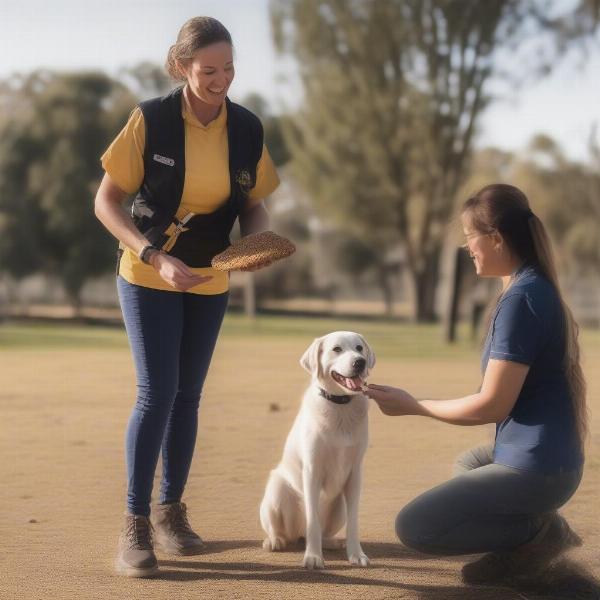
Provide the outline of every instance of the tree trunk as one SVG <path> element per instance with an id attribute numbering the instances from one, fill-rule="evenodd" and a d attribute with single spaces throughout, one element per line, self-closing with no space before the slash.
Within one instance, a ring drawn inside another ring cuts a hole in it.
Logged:
<path id="1" fill-rule="evenodd" d="M 444 338 L 447 343 L 454 343 L 456 340 L 456 331 L 459 318 L 459 306 L 462 293 L 462 287 L 464 279 L 464 275 L 466 264 L 464 249 L 458 248 L 455 252 L 453 264 L 454 269 L 449 299 L 449 305 L 445 317 L 446 320 L 445 325 Z"/>
<path id="2" fill-rule="evenodd" d="M 68 289 L 67 292 L 68 300 L 70 305 L 73 310 L 73 318 L 77 320 L 82 318 L 83 312 L 83 305 L 81 297 L 81 288 L 75 289 Z"/>
<path id="3" fill-rule="evenodd" d="M 5 273 L 0 278 L 4 292 L 4 299 L 0 298 L 0 321 L 10 317 L 10 313 L 14 306 L 16 297 L 16 283 L 12 277 L 9 274 Z"/>
<path id="4" fill-rule="evenodd" d="M 393 294 L 392 287 L 390 283 L 389 270 L 385 265 L 379 265 L 377 270 L 379 286 L 383 295 L 386 316 L 391 317 L 393 316 Z"/>
<path id="5" fill-rule="evenodd" d="M 437 321 L 437 316 L 435 310 L 436 293 L 439 277 L 440 250 L 438 249 L 425 257 L 423 269 L 411 271 L 415 293 L 414 298 L 414 317 L 416 321 L 420 323 Z"/>

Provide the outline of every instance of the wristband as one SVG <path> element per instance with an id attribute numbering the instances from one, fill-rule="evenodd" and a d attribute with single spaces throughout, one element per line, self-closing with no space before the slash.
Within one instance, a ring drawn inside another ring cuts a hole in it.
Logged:
<path id="1" fill-rule="evenodd" d="M 159 249 L 157 248 L 153 245 L 147 245 L 142 248 L 142 249 L 138 255 L 140 260 L 145 264 L 150 264 L 149 260 L 152 251 L 156 251 L 159 252 Z"/>

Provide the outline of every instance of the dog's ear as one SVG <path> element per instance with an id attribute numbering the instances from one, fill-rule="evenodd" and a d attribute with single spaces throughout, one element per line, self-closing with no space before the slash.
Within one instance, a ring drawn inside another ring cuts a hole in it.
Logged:
<path id="1" fill-rule="evenodd" d="M 315 338 L 311 344 L 300 359 L 300 363 L 303 368 L 311 374 L 315 373 L 320 377 L 321 371 L 321 365 L 320 361 L 322 352 L 322 348 L 324 337 L 318 337 L 320 338 Z"/>
<path id="2" fill-rule="evenodd" d="M 374 352 L 364 338 L 364 337 L 360 336 L 363 342 L 363 346 L 364 346 L 366 352 L 367 364 L 368 368 L 371 369 L 375 366 L 376 358 Z"/>

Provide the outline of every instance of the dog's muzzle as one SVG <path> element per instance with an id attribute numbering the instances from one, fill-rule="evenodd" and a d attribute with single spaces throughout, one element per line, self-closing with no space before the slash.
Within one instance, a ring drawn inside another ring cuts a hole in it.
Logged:
<path id="1" fill-rule="evenodd" d="M 331 373 L 332 378 L 340 385 L 346 389 L 353 392 L 360 392 L 363 388 L 365 384 L 362 374 L 362 369 L 360 373 L 356 373 L 349 377 L 343 375 L 333 370 Z"/>

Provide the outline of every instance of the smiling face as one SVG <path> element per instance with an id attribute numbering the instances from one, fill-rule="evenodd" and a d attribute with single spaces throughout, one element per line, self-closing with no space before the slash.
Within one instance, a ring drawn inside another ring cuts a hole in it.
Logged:
<path id="1" fill-rule="evenodd" d="M 196 51 L 191 59 L 182 63 L 178 63 L 179 68 L 186 78 L 188 87 L 194 98 L 206 104 L 213 106 L 220 106 L 224 101 L 234 76 L 233 51 L 231 44 L 223 41 L 207 46 Z"/>
<path id="2" fill-rule="evenodd" d="M 354 332 L 338 331 L 316 339 L 307 350 L 301 360 L 302 366 L 313 375 L 323 389 L 334 394 L 360 394 L 370 369 L 375 365 L 375 356 L 363 337 Z"/>
<path id="3" fill-rule="evenodd" d="M 474 228 L 468 215 L 462 215 L 462 221 L 463 231 L 465 239 L 465 247 L 468 251 L 474 263 L 477 275 L 481 277 L 500 277 L 510 274 L 514 268 L 514 260 L 500 233 L 496 231 L 486 233 L 478 231 Z"/>

